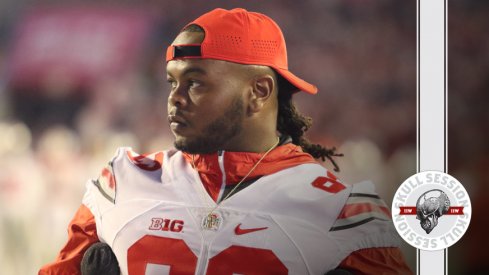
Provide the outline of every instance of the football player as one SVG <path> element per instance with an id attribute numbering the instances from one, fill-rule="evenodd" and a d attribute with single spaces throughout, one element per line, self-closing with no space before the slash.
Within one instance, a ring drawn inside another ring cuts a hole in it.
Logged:
<path id="1" fill-rule="evenodd" d="M 241 9 L 215 9 L 190 22 L 177 36 L 166 52 L 167 76 L 170 88 L 168 99 L 168 121 L 175 138 L 175 148 L 142 156 L 127 148 L 120 148 L 97 180 L 88 182 L 83 202 L 69 227 L 69 240 L 54 263 L 44 266 L 39 274 L 67 274 L 111 272 L 134 275 L 151 274 L 325 274 L 333 270 L 333 274 L 411 274 L 398 247 L 399 240 L 391 222 L 388 208 L 375 192 L 373 184 L 367 182 L 351 185 L 344 184 L 332 173 L 321 166 L 315 159 L 333 159 L 335 151 L 308 142 L 303 136 L 312 123 L 295 109 L 292 99 L 294 93 L 316 94 L 317 88 L 288 71 L 286 44 L 279 26 L 266 15 Z"/>

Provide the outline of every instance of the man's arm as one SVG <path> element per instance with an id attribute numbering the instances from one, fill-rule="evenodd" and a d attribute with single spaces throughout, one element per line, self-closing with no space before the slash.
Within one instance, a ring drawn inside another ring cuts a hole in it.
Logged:
<path id="1" fill-rule="evenodd" d="M 403 255 L 399 248 L 398 235 L 391 221 L 391 214 L 388 207 L 375 191 L 375 186 L 370 182 L 366 181 L 353 185 L 351 191 L 330 232 L 336 238 L 338 243 L 348 247 L 348 251 L 353 251 L 346 256 L 341 262 L 337 268 L 347 270 L 354 274 L 414 274 L 407 265 Z"/>
<path id="2" fill-rule="evenodd" d="M 66 244 L 59 253 L 55 261 L 42 267 L 39 272 L 39 275 L 60 274 L 81 274 L 80 265 L 84 252 L 94 243 L 99 241 L 96 230 L 96 226 L 94 216 L 85 205 L 81 205 L 69 225 L 68 230 L 68 240 Z"/>
<path id="3" fill-rule="evenodd" d="M 388 274 L 411 275 L 413 273 L 407 265 L 400 249 L 396 247 L 384 247 L 380 248 L 370 248 L 358 250 L 352 253 L 339 264 L 338 268 L 347 270 L 354 274 Z"/>

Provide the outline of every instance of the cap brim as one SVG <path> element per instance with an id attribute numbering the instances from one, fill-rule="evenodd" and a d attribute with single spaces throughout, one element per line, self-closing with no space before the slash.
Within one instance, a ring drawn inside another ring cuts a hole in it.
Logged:
<path id="1" fill-rule="evenodd" d="M 310 94 L 316 94 L 318 90 L 316 86 L 311 84 L 296 76 L 289 71 L 284 69 L 276 68 L 274 68 L 277 72 L 294 86 L 299 90 Z"/>

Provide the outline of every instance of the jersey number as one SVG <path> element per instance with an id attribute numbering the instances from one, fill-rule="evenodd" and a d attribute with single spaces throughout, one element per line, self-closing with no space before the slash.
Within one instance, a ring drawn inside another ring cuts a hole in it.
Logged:
<path id="1" fill-rule="evenodd" d="M 313 187 L 320 189 L 329 193 L 337 193 L 346 188 L 343 184 L 339 182 L 335 176 L 328 171 L 327 177 L 318 177 L 311 183 Z"/>
<path id="2" fill-rule="evenodd" d="M 171 275 L 194 274 L 197 266 L 197 258 L 191 250 L 183 240 L 156 236 L 146 235 L 140 239 L 128 249 L 127 257 L 128 267 L 128 273 L 131 275 L 145 275 L 146 265 L 150 263 L 169 266 Z M 276 256 L 271 250 L 238 246 L 232 245 L 210 259 L 208 265 L 207 274 L 211 275 L 216 274 L 224 275 L 239 274 L 287 274 L 288 270 L 285 266 Z"/>

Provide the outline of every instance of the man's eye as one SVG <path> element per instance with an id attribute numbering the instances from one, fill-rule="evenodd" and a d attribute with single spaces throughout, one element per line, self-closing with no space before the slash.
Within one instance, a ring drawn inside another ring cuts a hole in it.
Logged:
<path id="1" fill-rule="evenodd" d="M 196 88 L 202 85 L 201 84 L 199 81 L 191 80 L 189 82 L 189 87 L 192 88 Z"/>
<path id="2" fill-rule="evenodd" d="M 174 89 L 175 88 L 177 84 L 176 81 L 170 79 L 168 80 L 167 81 L 172 89 Z"/>

